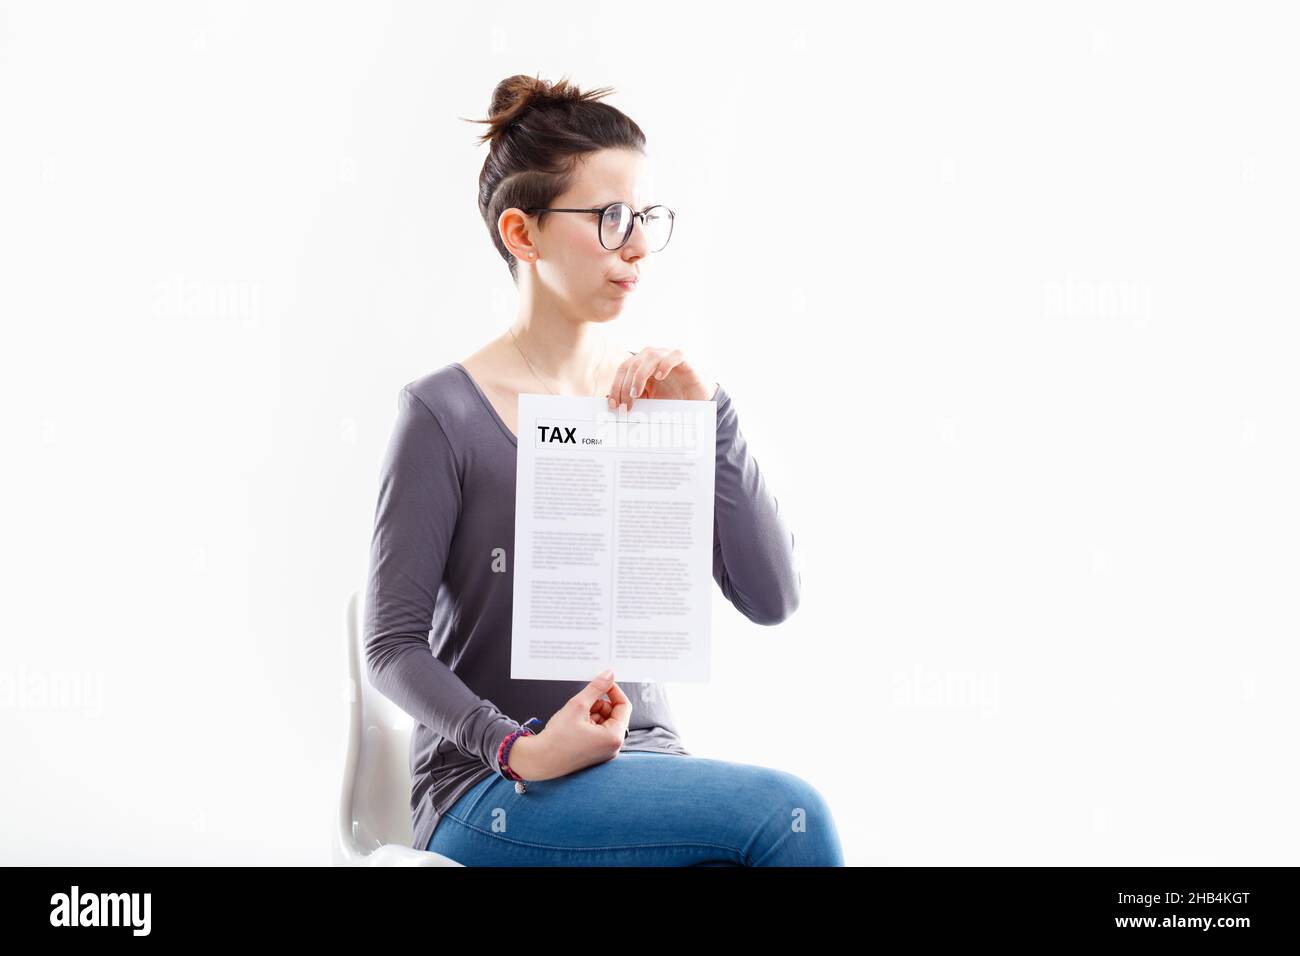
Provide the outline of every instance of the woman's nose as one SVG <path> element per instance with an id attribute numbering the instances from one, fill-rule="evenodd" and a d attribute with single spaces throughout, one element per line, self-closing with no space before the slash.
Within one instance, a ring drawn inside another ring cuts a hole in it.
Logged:
<path id="1" fill-rule="evenodd" d="M 633 224 L 632 231 L 624 245 L 624 249 L 631 247 L 635 244 L 639 255 L 644 255 L 647 248 L 647 240 L 644 227 L 644 215 L 641 213 L 635 213 L 633 219 Z"/>

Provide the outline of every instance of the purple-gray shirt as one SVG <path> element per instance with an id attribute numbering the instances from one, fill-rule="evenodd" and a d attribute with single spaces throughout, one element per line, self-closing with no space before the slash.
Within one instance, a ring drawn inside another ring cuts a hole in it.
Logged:
<path id="1" fill-rule="evenodd" d="M 443 812 L 478 782 L 500 771 L 496 751 L 503 737 L 533 715 L 546 721 L 588 682 L 510 678 L 514 554 L 514 520 L 517 441 L 471 375 L 456 361 L 408 384 L 399 391 L 397 419 L 382 463 L 364 617 L 364 644 L 368 676 L 373 685 L 414 718 L 410 750 L 413 848 L 425 849 Z M 785 620 L 798 606 L 802 581 L 794 557 L 794 539 L 747 446 L 731 398 L 720 385 L 713 398 L 717 406 L 713 575 L 726 598 L 752 622 L 770 626 Z M 619 683 L 633 705 L 623 751 L 646 750 L 687 755 L 662 684 Z"/>

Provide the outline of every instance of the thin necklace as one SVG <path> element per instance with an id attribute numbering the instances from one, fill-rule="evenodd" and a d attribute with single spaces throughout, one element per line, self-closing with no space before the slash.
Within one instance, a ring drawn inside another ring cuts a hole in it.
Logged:
<path id="1" fill-rule="evenodd" d="M 512 328 L 508 328 L 517 349 L 528 365 L 537 379 L 554 395 L 559 393 L 554 392 L 538 374 L 536 369 L 521 348 L 515 335 Z M 603 362 L 607 348 L 607 338 L 602 344 L 602 351 L 600 359 L 596 366 L 598 369 Z M 592 392 L 592 397 L 596 397 L 599 386 L 598 384 L 596 390 Z"/>

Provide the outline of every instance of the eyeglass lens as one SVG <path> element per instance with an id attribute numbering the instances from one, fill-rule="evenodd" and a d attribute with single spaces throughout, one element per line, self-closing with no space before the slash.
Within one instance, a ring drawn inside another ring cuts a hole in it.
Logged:
<path id="1" fill-rule="evenodd" d="M 630 237 L 633 221 L 633 210 L 625 203 L 616 203 L 606 210 L 601 222 L 601 242 L 604 247 L 611 250 L 618 248 Z M 644 211 L 643 224 L 649 251 L 656 252 L 662 249 L 668 242 L 672 229 L 672 215 L 665 207 L 656 206 Z"/>

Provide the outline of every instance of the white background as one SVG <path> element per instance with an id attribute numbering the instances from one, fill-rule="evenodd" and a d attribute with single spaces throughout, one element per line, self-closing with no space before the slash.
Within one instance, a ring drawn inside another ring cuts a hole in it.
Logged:
<path id="1" fill-rule="evenodd" d="M 513 319 L 516 294 L 475 207 L 481 125 L 495 83 L 514 72 L 602 87 L 648 134 L 659 200 L 678 211 L 677 231 L 618 321 L 630 342 L 683 348 L 732 393 L 746 438 L 794 531 L 805 593 L 797 614 L 773 629 L 750 624 L 716 590 L 714 682 L 669 687 L 685 743 L 696 754 L 781 767 L 811 781 L 832 803 L 849 864 L 1295 864 L 1300 445 L 1296 20 L 1285 4 L 705 4 L 29 3 L 0 6 L 0 383 L 4 424 L 0 861 L 10 863 L 329 862 L 346 723 L 343 628 L 347 594 L 364 583 L 380 462 L 402 384 L 474 351 Z"/>

